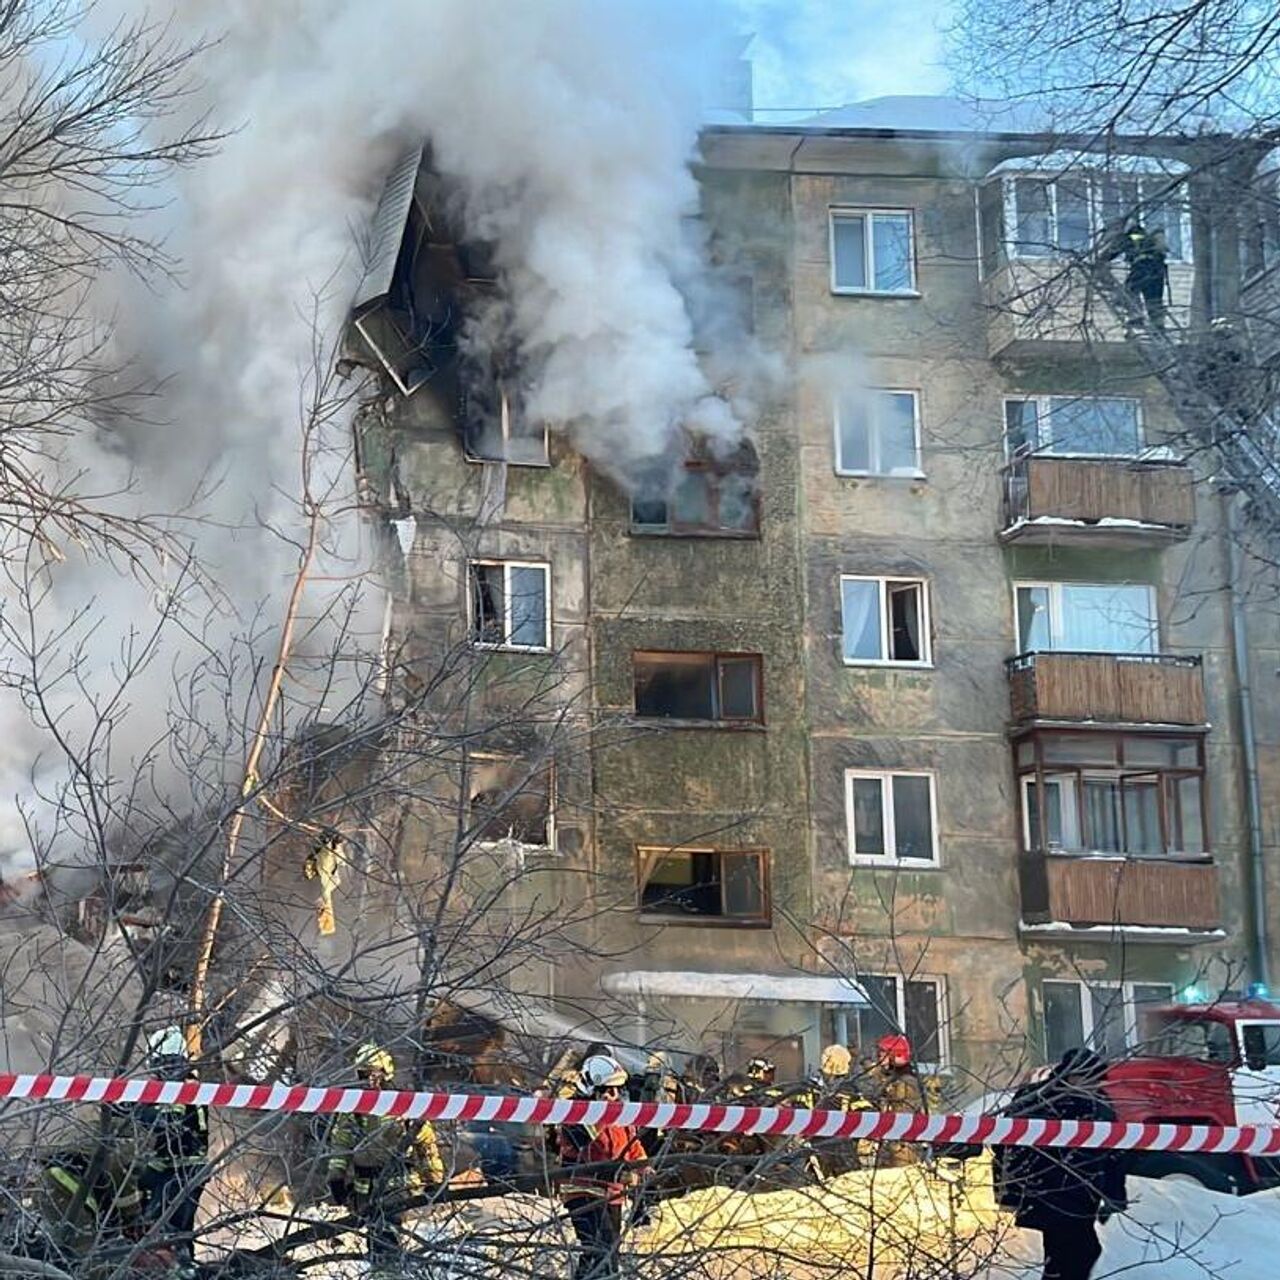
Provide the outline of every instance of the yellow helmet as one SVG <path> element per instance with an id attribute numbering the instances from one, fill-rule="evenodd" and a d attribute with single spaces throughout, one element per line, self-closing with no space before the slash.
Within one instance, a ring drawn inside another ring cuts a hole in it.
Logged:
<path id="1" fill-rule="evenodd" d="M 847 1076 L 850 1072 L 852 1064 L 852 1057 L 848 1048 L 840 1044 L 832 1044 L 825 1047 L 821 1056 L 820 1068 L 823 1075 L 833 1077 L 840 1077 Z"/>
<path id="2" fill-rule="evenodd" d="M 354 1057 L 354 1064 L 358 1072 L 377 1072 L 383 1075 L 389 1080 L 394 1077 L 395 1065 L 391 1054 L 384 1048 L 374 1042 L 365 1042 L 356 1049 Z"/>

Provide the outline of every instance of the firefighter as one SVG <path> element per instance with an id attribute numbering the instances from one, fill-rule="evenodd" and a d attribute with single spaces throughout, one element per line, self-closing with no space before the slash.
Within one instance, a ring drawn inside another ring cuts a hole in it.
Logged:
<path id="1" fill-rule="evenodd" d="M 794 1104 L 811 1109 L 850 1112 L 868 1109 L 870 1105 L 852 1079 L 853 1055 L 845 1045 L 832 1044 L 825 1047 L 821 1055 L 819 1071 L 810 1084 L 803 1100 Z M 817 1173 L 823 1178 L 837 1176 L 860 1167 L 856 1143 L 847 1139 L 827 1139 L 816 1143 Z"/>
<path id="2" fill-rule="evenodd" d="M 1167 313 L 1165 299 L 1168 277 L 1166 241 L 1161 231 L 1148 232 L 1140 223 L 1135 222 L 1118 237 L 1109 257 L 1113 259 L 1123 255 L 1127 265 L 1126 287 L 1132 299 L 1135 320 L 1140 324 L 1146 318 L 1157 328 L 1164 328 Z"/>
<path id="3" fill-rule="evenodd" d="M 182 1271 L 194 1272 L 194 1228 L 206 1171 L 209 1142 L 209 1127 L 207 1106 L 157 1103 L 139 1105 L 133 1113 L 145 1152 L 145 1167 L 141 1177 L 148 1220 L 159 1225 L 163 1234 L 175 1236 L 172 1245 Z M 195 1079 L 184 1035 L 178 1026 L 170 1026 L 154 1034 L 149 1040 L 148 1067 L 162 1080 Z"/>
<path id="4" fill-rule="evenodd" d="M 388 1115 L 347 1113 L 337 1116 L 330 1135 L 331 1154 L 328 1163 L 328 1187 L 333 1203 L 350 1207 L 365 1226 L 369 1260 L 374 1269 L 393 1267 L 400 1257 L 399 1230 L 403 1215 L 402 1199 L 429 1186 L 438 1187 L 446 1181 L 444 1165 L 432 1124 L 425 1121 L 419 1124 Z M 353 1061 L 360 1084 L 371 1089 L 388 1089 L 394 1080 L 395 1066 L 391 1054 L 378 1044 L 367 1042 L 357 1048 Z"/>
<path id="5" fill-rule="evenodd" d="M 599 1280 L 616 1272 L 616 1256 L 621 1233 L 621 1217 L 628 1186 L 637 1186 L 647 1158 L 634 1128 L 622 1125 L 592 1126 L 577 1124 L 561 1126 L 559 1133 L 559 1157 L 565 1176 L 561 1192 L 580 1250 L 573 1272 L 573 1280 Z M 592 1100 L 621 1101 L 628 1077 L 625 1069 L 612 1055 L 594 1054 L 583 1061 L 579 1074 L 578 1097 Z"/>
<path id="6" fill-rule="evenodd" d="M 925 1093 L 913 1061 L 913 1048 L 905 1035 L 892 1034 L 881 1037 L 877 1042 L 874 1063 L 866 1074 L 865 1089 L 872 1109 L 879 1111 L 918 1112 L 925 1110 Z M 920 1162 L 922 1149 L 916 1144 L 891 1141 L 877 1143 L 874 1158 L 875 1167 L 903 1167 Z"/>
<path id="7" fill-rule="evenodd" d="M 720 1087 L 722 1075 L 720 1065 L 714 1056 L 707 1054 L 696 1054 L 688 1062 L 684 1079 L 685 1086 L 691 1097 L 701 1099 L 712 1094 Z"/>
<path id="8" fill-rule="evenodd" d="M 1044 1280 L 1087 1280 L 1102 1252 L 1096 1226 L 1128 1207 L 1122 1154 L 1114 1151 L 1082 1148 L 999 1147 L 996 1151 L 992 1172 L 997 1203 L 1014 1212 L 1018 1226 L 1036 1230 L 1042 1233 L 1044 1252 Z M 1105 1063 L 1089 1049 L 1070 1049 L 1046 1079 L 1034 1080 L 1018 1089 L 1004 1113 L 1010 1116 L 1073 1120 L 1115 1121 L 1117 1115 L 1102 1091 Z"/>
<path id="9" fill-rule="evenodd" d="M 346 857 L 345 845 L 340 833 L 326 826 L 304 865 L 305 878 L 317 880 L 319 889 L 317 901 L 317 921 L 319 933 L 323 936 L 332 936 L 336 930 L 336 917 L 334 907 L 334 892 L 340 884 L 340 869 Z"/>

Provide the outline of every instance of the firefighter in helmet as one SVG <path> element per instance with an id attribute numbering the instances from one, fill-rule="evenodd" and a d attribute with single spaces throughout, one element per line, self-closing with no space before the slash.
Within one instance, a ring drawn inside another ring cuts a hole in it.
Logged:
<path id="1" fill-rule="evenodd" d="M 1127 265 L 1125 286 L 1132 300 L 1135 320 L 1140 323 L 1146 319 L 1157 328 L 1164 328 L 1167 311 L 1165 300 L 1168 277 L 1167 257 L 1168 251 L 1163 231 L 1149 231 L 1139 222 L 1133 221 L 1114 242 L 1109 257 L 1113 259 L 1123 255 Z"/>
<path id="2" fill-rule="evenodd" d="M 445 1168 L 431 1122 L 418 1123 L 387 1115 L 344 1113 L 337 1117 L 331 1130 L 328 1181 L 331 1200 L 352 1209 L 365 1225 L 370 1263 L 376 1268 L 393 1265 L 400 1257 L 399 1230 L 403 1215 L 403 1199 L 430 1186 L 439 1186 L 445 1182 Z M 388 1089 L 394 1081 L 395 1065 L 388 1049 L 368 1041 L 357 1048 L 353 1059 L 360 1084 L 372 1089 Z"/>
<path id="3" fill-rule="evenodd" d="M 845 1045 L 832 1043 L 823 1049 L 818 1073 L 812 1078 L 803 1105 L 810 1109 L 850 1112 L 869 1109 L 870 1104 L 853 1081 L 853 1055 Z M 837 1176 L 859 1167 L 856 1145 L 852 1140 L 836 1138 L 817 1141 L 814 1145 L 819 1170 L 824 1177 Z"/>
<path id="4" fill-rule="evenodd" d="M 145 1166 L 142 1175 L 147 1217 L 160 1228 L 162 1238 L 172 1237 L 171 1243 L 183 1271 L 194 1271 L 194 1227 L 206 1175 L 209 1145 L 208 1108 L 200 1104 L 156 1103 L 139 1105 L 134 1112 L 140 1141 L 145 1148 Z M 149 1037 L 147 1063 L 151 1071 L 162 1080 L 178 1081 L 196 1078 L 182 1030 L 174 1024 Z"/>
<path id="5" fill-rule="evenodd" d="M 629 1188 L 637 1185 L 647 1157 L 635 1129 L 631 1126 L 570 1124 L 559 1127 L 559 1159 L 566 1176 L 562 1188 L 563 1200 L 581 1249 L 573 1273 L 573 1280 L 601 1280 L 615 1273 L 623 1207 Z M 628 1071 L 610 1054 L 594 1054 L 584 1059 L 578 1074 L 577 1094 L 580 1098 L 610 1102 L 624 1100 Z"/>
<path id="6" fill-rule="evenodd" d="M 877 1043 L 875 1060 L 866 1075 L 866 1092 L 874 1110 L 917 1113 L 927 1110 L 927 1094 L 914 1061 L 913 1049 L 908 1038 L 900 1033 L 881 1036 Z M 874 1163 L 878 1167 L 900 1167 L 917 1163 L 922 1159 L 923 1149 L 919 1144 L 887 1141 L 875 1145 Z"/>

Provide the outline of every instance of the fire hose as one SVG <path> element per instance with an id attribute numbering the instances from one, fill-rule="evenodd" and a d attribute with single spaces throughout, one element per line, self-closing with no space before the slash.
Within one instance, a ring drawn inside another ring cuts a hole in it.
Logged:
<path id="1" fill-rule="evenodd" d="M 992 1115 L 928 1114 L 902 1112 L 817 1110 L 704 1103 L 611 1102 L 522 1096 L 273 1084 L 256 1085 L 79 1076 L 0 1074 L 0 1099 L 47 1103 L 201 1105 L 213 1108 L 270 1113 L 315 1114 L 351 1113 L 433 1121 L 541 1125 L 627 1125 L 639 1128 L 792 1137 L 951 1144 L 1110 1149 L 1213 1154 L 1280 1155 L 1280 1124 L 1231 1126 L 1067 1120 Z"/>

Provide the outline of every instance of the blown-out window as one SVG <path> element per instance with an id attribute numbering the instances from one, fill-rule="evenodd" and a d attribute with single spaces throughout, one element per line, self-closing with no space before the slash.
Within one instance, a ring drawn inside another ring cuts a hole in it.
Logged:
<path id="1" fill-rule="evenodd" d="M 474 837 L 480 844 L 511 840 L 536 849 L 553 846 L 553 770 L 549 763 L 531 763 L 516 758 L 475 754 L 469 762 L 469 819 Z"/>
<path id="2" fill-rule="evenodd" d="M 642 915 L 660 918 L 663 923 L 710 923 L 764 926 L 770 922 L 767 852 L 759 849 L 735 850 L 679 847 L 639 849 L 639 908 Z"/>
<path id="3" fill-rule="evenodd" d="M 755 723 L 762 721 L 761 658 L 758 654 L 724 653 L 636 652 L 633 656 L 635 709 L 639 717 L 695 721 Z"/>
<path id="4" fill-rule="evenodd" d="M 550 567 L 545 564 L 515 561 L 473 561 L 469 567 L 472 642 L 481 647 L 526 650 L 545 650 L 550 648 Z"/>

